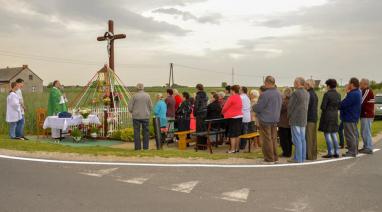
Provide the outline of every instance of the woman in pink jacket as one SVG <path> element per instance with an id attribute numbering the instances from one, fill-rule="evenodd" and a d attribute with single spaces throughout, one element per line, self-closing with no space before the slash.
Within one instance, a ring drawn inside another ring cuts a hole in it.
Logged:
<path id="1" fill-rule="evenodd" d="M 231 149 L 227 152 L 231 154 L 234 153 L 239 152 L 239 145 L 240 141 L 239 137 L 241 134 L 241 128 L 243 115 L 242 110 L 242 100 L 239 94 L 240 89 L 240 85 L 235 85 L 231 87 L 231 96 L 229 97 L 222 110 L 222 115 L 223 113 L 224 118 L 228 120 L 228 130 L 227 134 L 229 139 L 230 139 L 231 145 Z"/>

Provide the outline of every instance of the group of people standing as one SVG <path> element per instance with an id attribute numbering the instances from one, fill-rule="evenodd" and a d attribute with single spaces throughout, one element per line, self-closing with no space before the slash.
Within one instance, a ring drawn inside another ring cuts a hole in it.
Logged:
<path id="1" fill-rule="evenodd" d="M 347 95 L 342 99 L 337 89 L 338 85 L 336 79 L 329 79 L 325 82 L 326 88 L 321 104 L 315 90 L 315 81 L 299 77 L 294 80 L 294 88 L 285 87 L 281 91 L 277 88 L 275 78 L 271 76 L 267 76 L 264 81 L 264 85 L 260 87 L 260 91 L 254 90 L 248 91 L 247 87 L 237 85 L 227 86 L 224 92 L 212 92 L 211 97 L 205 92 L 202 84 L 196 85 L 196 93 L 192 96 L 187 92 L 180 93 L 175 89 L 168 88 L 166 97 L 160 93 L 156 95 L 157 101 L 153 108 L 149 94 L 145 93 L 142 83 L 137 86 L 138 91 L 129 103 L 129 111 L 133 114 L 135 139 L 135 150 L 141 150 L 141 127 L 143 136 L 143 149 L 148 149 L 149 138 L 148 133 L 149 119 L 152 111 L 159 120 L 160 126 L 164 131 L 175 127 L 178 131 L 194 130 L 200 132 L 206 131 L 205 120 L 224 118 L 225 124 L 217 126 L 226 128 L 226 135 L 230 143 L 230 148 L 226 153 L 233 154 L 245 149 L 248 142 L 244 139 L 239 139 L 240 135 L 258 131 L 260 135 L 260 142 L 255 144 L 257 148 L 261 146 L 265 162 L 273 163 L 278 162 L 279 156 L 277 149 L 279 142 L 282 150 L 282 157 L 292 157 L 288 161 L 294 163 L 301 163 L 307 160 L 316 160 L 318 156 L 317 147 L 317 130 L 324 133 L 328 151 L 324 158 L 340 158 L 340 148 L 344 148 L 344 143 L 338 143 L 338 134 L 341 141 L 346 140 L 348 151 L 343 156 L 355 157 L 359 153 L 373 154 L 371 127 L 374 116 L 374 93 L 369 87 L 369 82 L 366 78 L 360 81 L 356 78 L 351 78 L 345 89 Z M 359 135 L 361 135 L 364 145 L 362 149 L 358 151 L 358 143 Z M 358 132 L 357 124 L 360 120 L 361 126 L 361 133 Z M 203 142 L 204 138 L 200 137 L 197 142 Z M 321 111 L 321 117 L 319 118 L 319 107 Z M 294 145 L 294 155 L 292 150 Z"/>
<path id="2" fill-rule="evenodd" d="M 138 91 L 129 102 L 128 109 L 132 113 L 133 121 L 135 149 L 138 150 L 142 149 L 141 140 L 141 132 L 143 141 L 143 149 L 149 149 L 149 122 L 152 112 L 159 120 L 160 128 L 165 132 L 175 128 L 179 131 L 193 130 L 200 132 L 206 131 L 205 119 L 224 119 L 225 123 L 214 126 L 216 128 L 224 128 L 231 147 L 226 153 L 233 154 L 245 149 L 248 140 L 238 139 L 240 135 L 258 131 L 260 135 L 260 142 L 255 144 L 257 148 L 261 146 L 265 162 L 276 163 L 279 159 L 277 148 L 279 142 L 282 150 L 281 157 L 291 157 L 290 162 L 302 163 L 306 160 L 317 160 L 317 130 L 323 132 L 327 145 L 327 153 L 323 158 L 340 158 L 340 149 L 345 147 L 344 141 L 346 140 L 348 151 L 342 156 L 355 157 L 358 153 L 373 154 L 373 148 L 371 128 L 374 117 L 374 95 L 369 86 L 369 80 L 363 79 L 351 78 L 345 87 L 346 95 L 343 99 L 337 89 L 338 85 L 336 79 L 329 79 L 325 82 L 326 88 L 320 107 L 318 97 L 315 91 L 315 81 L 299 77 L 294 80 L 294 89 L 286 87 L 281 91 L 277 88 L 275 78 L 271 76 L 267 76 L 264 81 L 264 85 L 260 87 L 260 91 L 254 90 L 248 91 L 247 87 L 236 85 L 226 87 L 224 92 L 211 92 L 212 99 L 205 91 L 202 84 L 196 85 L 196 92 L 193 96 L 186 92 L 180 93 L 175 89 L 168 88 L 166 98 L 160 93 L 156 95 L 157 101 L 153 107 L 150 95 L 144 92 L 144 85 L 140 83 L 136 86 Z M 9 124 L 9 134 L 12 139 L 28 140 L 24 137 L 24 115 L 25 107 L 21 90 L 24 84 L 23 79 L 19 79 L 11 83 L 11 90 L 7 98 L 7 107 L 6 120 Z M 60 81 L 55 81 L 49 97 L 48 115 L 53 115 L 67 110 L 65 97 L 60 90 Z M 358 150 L 358 142 L 361 135 L 363 142 L 363 148 Z M 206 138 L 200 137 L 197 142 L 205 142 Z M 359 133 L 357 125 L 360 121 L 361 130 Z M 320 121 L 318 113 L 319 107 L 321 111 Z M 292 148 L 294 144 L 294 155 L 292 156 Z"/>
<path id="3" fill-rule="evenodd" d="M 20 78 L 13 82 L 11 84 L 11 89 L 7 97 L 7 102 L 6 121 L 9 125 L 9 135 L 11 139 L 24 140 L 29 140 L 24 136 L 25 114 L 25 107 L 21 88 L 22 89 L 24 85 L 24 80 Z"/>
<path id="4" fill-rule="evenodd" d="M 252 107 L 259 121 L 259 130 L 263 147 L 264 161 L 273 163 L 278 161 L 277 146 L 277 136 L 279 137 L 282 150 L 282 156 L 287 157 L 292 157 L 292 145 L 295 146 L 294 156 L 288 162 L 300 163 L 306 160 L 317 160 L 317 133 L 318 111 L 318 97 L 314 89 L 314 80 L 306 80 L 300 77 L 296 78 L 294 82 L 294 91 L 290 88 L 284 88 L 281 94 L 275 85 L 275 79 L 269 75 L 264 81 L 265 91 L 261 93 L 258 103 Z M 344 148 L 344 143 L 338 144 L 337 133 L 342 141 L 346 140 L 348 151 L 342 156 L 351 157 L 356 157 L 357 153 L 373 154 L 371 127 L 374 117 L 374 96 L 373 92 L 369 87 L 369 80 L 363 78 L 360 82 L 357 78 L 351 78 L 345 88 L 346 96 L 342 100 L 340 94 L 337 90 L 337 81 L 334 79 L 329 79 L 325 82 L 327 90 L 324 95 L 320 106 L 321 112 L 321 116 L 319 122 L 318 130 L 324 133 L 328 152 L 323 158 L 336 158 L 340 157 L 340 148 Z M 362 149 L 358 150 L 358 146 L 359 134 L 357 126 L 359 120 L 361 123 L 361 134 L 364 145 Z"/>
<path id="5" fill-rule="evenodd" d="M 11 139 L 24 140 L 28 140 L 24 135 L 25 115 L 26 105 L 25 107 L 22 91 L 23 86 L 24 88 L 24 80 L 20 78 L 10 84 L 11 88 L 7 98 L 6 122 L 9 124 L 9 135 Z M 61 92 L 62 86 L 58 80 L 57 80 L 52 83 L 52 88 L 50 91 L 48 102 L 48 108 L 47 115 L 50 116 L 56 115 L 61 112 L 67 112 L 67 105 L 66 107 L 67 100 L 65 94 Z M 59 138 L 60 134 L 58 129 L 52 129 L 52 138 Z"/>

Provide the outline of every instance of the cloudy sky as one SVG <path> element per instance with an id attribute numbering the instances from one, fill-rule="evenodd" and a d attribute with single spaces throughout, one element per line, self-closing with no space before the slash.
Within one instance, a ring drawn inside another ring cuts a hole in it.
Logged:
<path id="1" fill-rule="evenodd" d="M 66 85 L 83 85 L 107 60 L 106 42 L 96 42 L 96 37 L 106 32 L 108 19 L 115 20 L 115 33 L 127 33 L 127 39 L 116 41 L 116 70 L 126 85 L 135 85 L 138 81 L 150 85 L 163 85 L 168 81 L 169 63 L 174 63 L 175 79 L 176 83 L 190 85 L 201 82 L 207 85 L 218 85 L 224 81 L 253 86 L 258 86 L 264 75 L 274 75 L 280 85 L 290 85 L 294 77 L 301 76 L 309 78 L 324 79 L 332 77 L 344 82 L 351 76 L 366 77 L 382 82 L 382 40 L 382 1 L 377 0 L 202 0 L 67 0 L 0 0 L 0 67 L 29 64 L 30 68 L 43 78 L 46 83 L 59 78 Z M 234 78 L 232 79 L 232 69 L 234 69 Z"/>

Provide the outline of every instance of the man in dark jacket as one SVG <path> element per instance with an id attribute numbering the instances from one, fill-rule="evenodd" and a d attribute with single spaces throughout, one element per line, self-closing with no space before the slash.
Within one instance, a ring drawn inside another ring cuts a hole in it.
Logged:
<path id="1" fill-rule="evenodd" d="M 345 140 L 346 140 L 348 148 L 348 152 L 342 156 L 349 157 L 356 157 L 358 150 L 358 133 L 357 124 L 360 117 L 361 111 L 361 106 L 362 96 L 361 92 L 359 88 L 359 80 L 356 78 L 351 78 L 348 85 L 346 89 L 347 94 L 345 98 L 341 103 L 340 108 L 340 116 L 343 123 Z"/>
<path id="2" fill-rule="evenodd" d="M 371 132 L 372 123 L 374 119 L 375 113 L 375 100 L 374 95 L 372 89 L 369 88 L 369 80 L 367 79 L 362 79 L 360 83 L 360 87 L 362 91 L 362 96 L 361 117 L 361 134 L 363 142 L 363 148 L 359 151 L 360 153 L 371 154 L 373 153 L 372 135 Z"/>
<path id="3" fill-rule="evenodd" d="M 196 132 L 201 132 L 206 131 L 206 126 L 204 122 L 207 116 L 207 109 L 208 97 L 205 91 L 204 90 L 204 86 L 201 84 L 197 84 L 196 87 L 197 91 L 195 99 L 194 108 L 194 114 L 196 121 Z M 198 143 L 203 143 L 206 141 L 204 137 L 198 137 Z"/>
<path id="4" fill-rule="evenodd" d="M 305 87 L 307 90 L 309 94 L 309 101 L 307 118 L 306 135 L 306 139 L 307 145 L 306 149 L 307 153 L 307 159 L 310 160 L 316 160 L 317 158 L 317 131 L 318 109 L 318 99 L 317 95 L 314 90 L 314 86 L 315 84 L 314 80 L 311 80 L 311 79 L 306 81 Z"/>

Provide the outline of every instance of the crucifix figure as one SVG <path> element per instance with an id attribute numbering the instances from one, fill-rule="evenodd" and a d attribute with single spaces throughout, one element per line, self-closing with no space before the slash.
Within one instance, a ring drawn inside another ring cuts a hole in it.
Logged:
<path id="1" fill-rule="evenodd" d="M 114 27 L 113 22 L 114 21 L 110 20 L 108 22 L 108 31 L 104 33 L 104 35 L 97 38 L 98 41 L 106 41 L 108 42 L 107 51 L 108 49 L 109 63 L 109 67 L 113 70 L 115 71 L 114 66 L 114 40 L 118 39 L 122 39 L 126 38 L 126 35 L 124 34 L 120 34 L 114 35 Z"/>

